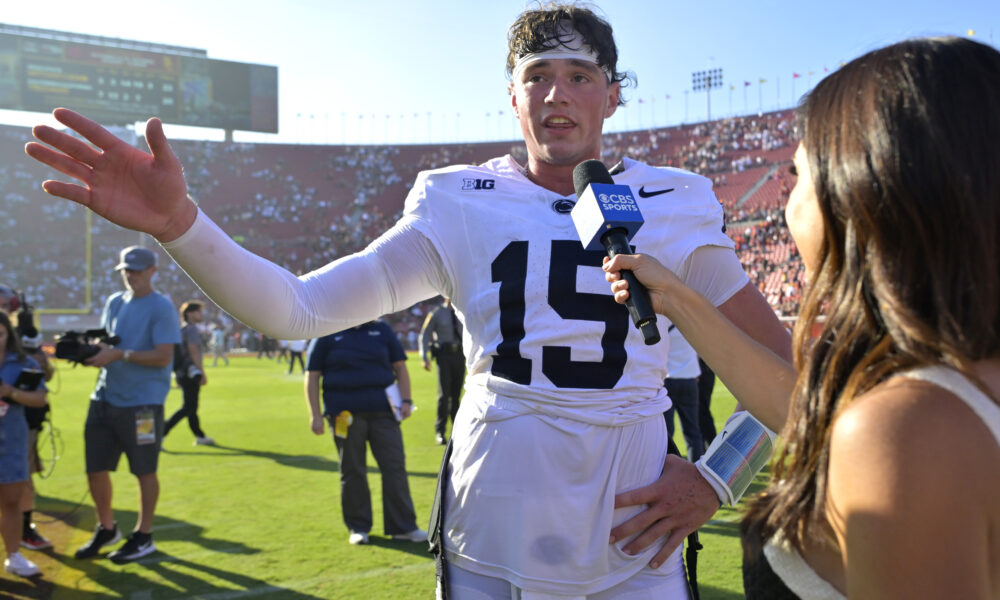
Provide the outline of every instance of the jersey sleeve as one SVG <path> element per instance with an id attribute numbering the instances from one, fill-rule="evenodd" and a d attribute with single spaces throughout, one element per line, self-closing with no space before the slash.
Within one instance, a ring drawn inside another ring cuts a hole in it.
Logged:
<path id="1" fill-rule="evenodd" d="M 680 273 L 684 265 L 697 248 L 708 246 L 724 248 L 732 252 L 735 243 L 725 233 L 723 208 L 713 193 L 711 181 L 702 176 L 672 168 L 643 166 L 638 165 L 635 174 L 627 181 L 635 188 L 663 191 L 657 195 L 643 197 L 640 192 L 640 208 L 646 222 L 633 239 L 633 244 L 638 252 L 652 254 L 676 273 Z"/>
<path id="2" fill-rule="evenodd" d="M 677 274 L 688 286 L 697 291 L 716 306 L 720 306 L 749 283 L 749 278 L 732 249 L 712 245 L 699 246 L 690 254 Z"/>

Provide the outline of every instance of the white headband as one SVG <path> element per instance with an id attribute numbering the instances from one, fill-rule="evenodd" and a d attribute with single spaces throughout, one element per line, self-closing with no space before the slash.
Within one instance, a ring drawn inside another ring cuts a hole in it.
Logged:
<path id="1" fill-rule="evenodd" d="M 606 75 L 609 81 L 613 78 L 609 69 L 600 65 L 597 52 L 585 43 L 578 32 L 573 31 L 571 38 L 565 40 L 565 34 L 561 33 L 557 36 L 558 42 L 554 47 L 535 53 L 530 53 L 519 57 L 515 63 L 512 73 L 512 79 L 517 80 L 524 69 L 530 64 L 538 61 L 554 59 L 577 60 L 597 65 Z"/>

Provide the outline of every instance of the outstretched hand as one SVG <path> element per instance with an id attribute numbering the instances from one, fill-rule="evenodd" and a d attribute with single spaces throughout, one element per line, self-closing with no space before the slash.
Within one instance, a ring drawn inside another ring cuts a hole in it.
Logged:
<path id="1" fill-rule="evenodd" d="M 47 193 L 79 203 L 112 222 L 123 227 L 148 233 L 163 243 L 175 239 L 190 227 L 197 215 L 197 207 L 187 198 L 182 166 L 170 148 L 159 119 L 153 118 L 146 123 L 146 138 L 151 154 L 142 151 L 126 143 L 95 122 L 71 110 L 59 108 L 52 112 L 56 119 L 94 144 L 90 145 L 66 133 L 45 125 L 33 127 L 33 136 L 47 146 L 32 141 L 25 145 L 25 152 L 31 157 L 77 180 L 80 184 L 49 180 L 43 182 L 42 187 Z"/>
<path id="2" fill-rule="evenodd" d="M 651 568 L 658 568 L 689 535 L 710 519 L 719 508 L 718 496 L 694 464 L 678 456 L 667 455 L 661 475 L 657 481 L 647 486 L 616 495 L 615 508 L 640 505 L 646 505 L 645 509 L 611 530 L 611 543 L 639 534 L 621 549 L 628 554 L 636 554 L 666 535 L 666 543 L 650 562 Z"/>

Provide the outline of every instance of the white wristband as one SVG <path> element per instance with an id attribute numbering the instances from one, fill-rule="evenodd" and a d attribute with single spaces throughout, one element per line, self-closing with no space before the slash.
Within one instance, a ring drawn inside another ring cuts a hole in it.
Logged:
<path id="1" fill-rule="evenodd" d="M 738 502 L 761 469 L 766 465 L 773 453 L 775 434 L 746 411 L 740 411 L 729 417 L 721 433 L 714 439 L 709 447 L 696 464 L 699 470 L 716 492 L 722 504 L 734 505 Z"/>

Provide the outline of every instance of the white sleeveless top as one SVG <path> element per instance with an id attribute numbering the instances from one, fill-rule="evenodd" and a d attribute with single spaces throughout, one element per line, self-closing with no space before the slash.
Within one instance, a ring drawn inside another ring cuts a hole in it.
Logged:
<path id="1" fill-rule="evenodd" d="M 763 551 L 773 571 L 785 584 L 788 588 L 803 600 L 846 600 L 846 597 L 825 580 L 821 578 L 783 536 L 776 535 L 765 544 Z M 927 381 L 945 389 L 964 401 L 983 421 L 992 433 L 998 445 L 1000 445 L 1000 407 L 957 371 L 943 366 L 933 366 L 913 370 L 903 374 L 904 377 Z"/>

